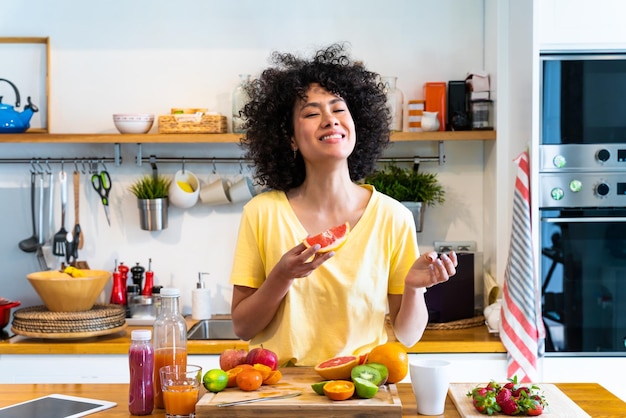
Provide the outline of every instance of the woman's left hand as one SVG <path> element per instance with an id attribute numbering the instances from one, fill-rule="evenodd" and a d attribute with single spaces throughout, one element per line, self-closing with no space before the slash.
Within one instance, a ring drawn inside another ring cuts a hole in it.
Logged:
<path id="1" fill-rule="evenodd" d="M 411 286 L 417 288 L 427 288 L 439 283 L 444 282 L 456 274 L 456 268 L 458 264 L 457 254 L 453 251 L 447 254 L 442 254 L 438 257 L 438 253 L 433 251 L 428 253 L 422 254 L 414 263 L 409 271 L 405 280 L 405 286 Z"/>

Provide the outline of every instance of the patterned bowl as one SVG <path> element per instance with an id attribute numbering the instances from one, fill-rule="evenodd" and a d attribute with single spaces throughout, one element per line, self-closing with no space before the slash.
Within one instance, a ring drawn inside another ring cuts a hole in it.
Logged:
<path id="1" fill-rule="evenodd" d="M 119 132 L 125 134 L 145 134 L 150 130 L 154 122 L 154 114 L 113 114 L 113 120 L 115 125 Z"/>

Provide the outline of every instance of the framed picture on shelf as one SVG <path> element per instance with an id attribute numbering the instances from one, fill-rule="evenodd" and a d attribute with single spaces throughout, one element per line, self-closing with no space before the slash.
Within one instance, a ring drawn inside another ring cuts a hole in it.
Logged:
<path id="1" fill-rule="evenodd" d="M 30 127 L 27 132 L 48 133 L 50 120 L 49 93 L 50 46 L 48 37 L 0 37 L 0 78 L 10 82 L 0 81 L 0 96 L 3 104 L 14 106 L 16 111 L 21 113 L 28 102 L 28 97 L 38 109 L 30 120 Z M 12 83 L 18 91 L 20 98 L 20 105 L 16 107 L 17 99 Z"/>

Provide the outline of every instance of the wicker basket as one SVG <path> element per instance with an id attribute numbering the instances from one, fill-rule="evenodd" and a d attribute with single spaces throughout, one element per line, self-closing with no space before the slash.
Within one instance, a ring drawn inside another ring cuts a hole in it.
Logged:
<path id="1" fill-rule="evenodd" d="M 178 134 L 185 133 L 196 134 L 219 133 L 227 133 L 227 117 L 220 115 L 197 115 L 179 114 L 177 115 L 160 115 L 158 118 L 158 131 L 162 134 Z"/>

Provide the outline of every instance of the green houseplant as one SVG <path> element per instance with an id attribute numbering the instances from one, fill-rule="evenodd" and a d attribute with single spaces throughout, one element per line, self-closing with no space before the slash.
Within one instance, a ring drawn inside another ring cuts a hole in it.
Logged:
<path id="1" fill-rule="evenodd" d="M 146 175 L 138 180 L 128 188 L 138 198 L 138 206 L 140 213 L 140 222 L 142 230 L 161 230 L 167 228 L 168 212 L 168 191 L 172 180 L 162 175 L 153 174 L 155 175 Z"/>
<path id="2" fill-rule="evenodd" d="M 438 204 L 443 204 L 445 200 L 445 190 L 438 180 L 436 173 L 427 173 L 407 168 L 403 168 L 393 164 L 390 164 L 382 169 L 376 171 L 364 179 L 364 182 L 373 185 L 380 192 L 388 195 L 401 202 L 413 212 L 415 219 L 417 232 L 421 232 L 424 218 L 424 205 L 429 206 L 434 206 Z"/>

